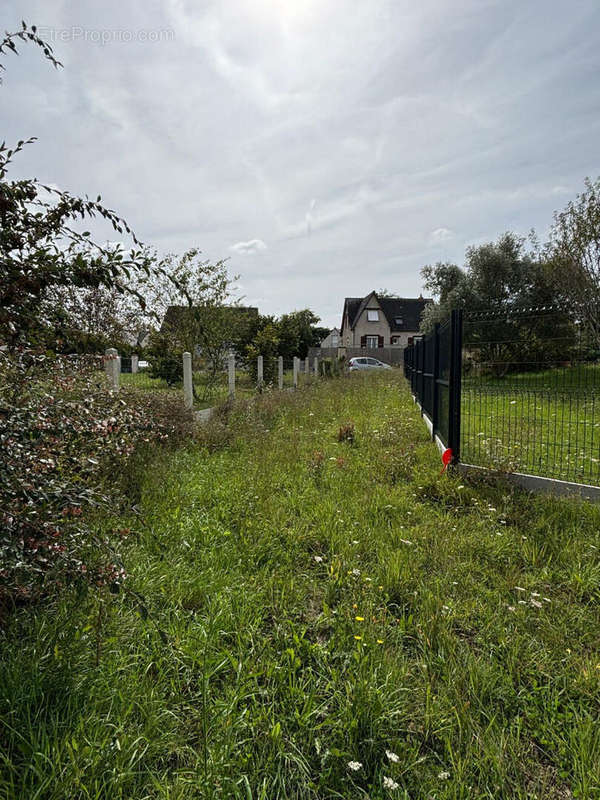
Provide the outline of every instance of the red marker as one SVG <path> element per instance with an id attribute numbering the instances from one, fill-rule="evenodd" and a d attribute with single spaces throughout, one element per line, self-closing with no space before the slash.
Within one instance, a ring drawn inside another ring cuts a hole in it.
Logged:
<path id="1" fill-rule="evenodd" d="M 451 462 L 453 457 L 453 452 L 451 448 L 446 448 L 442 454 L 442 460 L 443 466 L 440 475 L 444 473 Z"/>

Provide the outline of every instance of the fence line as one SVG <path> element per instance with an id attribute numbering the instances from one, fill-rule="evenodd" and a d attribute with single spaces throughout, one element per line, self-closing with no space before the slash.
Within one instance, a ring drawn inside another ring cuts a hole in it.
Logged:
<path id="1" fill-rule="evenodd" d="M 414 344 L 404 349 L 405 374 L 411 385 L 413 394 L 438 445 L 451 448 L 454 463 L 470 469 L 500 471 L 530 489 L 545 488 L 557 493 L 573 492 L 600 499 L 600 343 L 583 316 L 563 309 L 542 308 L 522 310 L 514 313 L 498 310 L 453 312 L 450 320 L 435 326 L 433 332 L 416 338 Z"/>
<path id="2" fill-rule="evenodd" d="M 427 336 L 415 337 L 414 344 L 404 349 L 404 373 L 411 384 L 412 392 L 429 424 L 433 438 L 438 441 L 440 448 L 452 450 L 452 460 L 455 464 L 460 458 L 460 388 L 462 311 L 453 311 L 450 320 L 442 324 L 436 324 L 433 333 Z"/>
<path id="3" fill-rule="evenodd" d="M 262 391 L 268 383 L 281 391 L 285 389 L 297 389 L 299 385 L 320 375 L 320 361 L 316 356 L 313 360 L 313 367 L 311 371 L 309 358 L 301 359 L 295 356 L 291 362 L 285 362 L 283 356 L 271 357 L 259 355 L 254 363 L 257 372 L 249 372 L 250 386 L 246 385 L 243 390 Z M 115 348 L 108 348 L 105 352 L 104 367 L 110 386 L 114 391 L 118 391 L 122 383 L 121 375 L 136 375 L 135 379 L 126 382 L 129 385 L 146 388 L 150 390 L 154 388 L 155 379 L 146 375 L 139 365 L 139 358 L 137 354 L 121 358 Z M 185 408 L 193 410 L 195 394 L 191 352 L 184 352 L 182 356 L 183 400 Z M 239 376 L 239 368 L 246 369 L 251 365 L 243 360 L 236 364 L 236 354 L 230 353 L 227 357 L 226 365 L 227 383 L 227 397 L 231 400 L 236 398 Z M 324 376 L 333 376 L 333 372 L 322 372 Z M 291 384 L 286 387 L 286 373 Z M 172 385 L 175 389 L 175 384 L 167 384 L 167 388 Z"/>

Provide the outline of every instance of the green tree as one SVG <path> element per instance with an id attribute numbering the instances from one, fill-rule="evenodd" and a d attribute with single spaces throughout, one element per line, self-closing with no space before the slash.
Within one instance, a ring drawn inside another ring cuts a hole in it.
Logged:
<path id="1" fill-rule="evenodd" d="M 577 309 L 588 334 L 592 337 L 596 348 L 600 348 L 600 178 L 593 181 L 586 177 L 584 191 L 568 204 L 562 212 L 555 214 L 549 239 L 544 249 L 544 255 L 547 260 L 550 278 L 559 302 Z"/>
<path id="2" fill-rule="evenodd" d="M 229 276 L 224 260 L 213 263 L 202 258 L 198 248 L 192 248 L 180 256 L 169 254 L 159 262 L 160 272 L 141 280 L 139 286 L 148 299 L 148 306 L 156 317 L 162 320 L 160 334 L 152 336 L 151 351 L 156 364 L 153 368 L 157 377 L 177 379 L 172 366 L 185 350 L 190 352 L 195 359 L 203 361 L 206 370 L 205 393 L 210 394 L 224 366 L 225 355 L 234 343 L 236 332 L 236 316 L 231 313 L 231 285 L 236 278 Z"/>
<path id="3" fill-rule="evenodd" d="M 257 360 L 259 355 L 263 356 L 263 378 L 266 385 L 274 383 L 277 369 L 277 357 L 280 346 L 279 331 L 278 326 L 273 322 L 267 322 L 257 333 L 252 342 L 246 349 L 246 355 L 251 376 L 256 382 L 257 376 Z"/>
<path id="4" fill-rule="evenodd" d="M 287 360 L 297 356 L 305 359 L 309 348 L 317 346 L 322 338 L 321 333 L 323 329 L 315 327 L 321 319 L 309 309 L 303 309 L 285 314 L 280 317 L 277 323 L 279 343 L 279 354 Z"/>
<path id="5" fill-rule="evenodd" d="M 51 332 L 65 320 L 61 300 L 66 290 L 113 291 L 134 297 L 143 308 L 144 299 L 132 284 L 132 277 L 152 274 L 155 266 L 125 221 L 114 212 L 102 205 L 100 195 L 94 200 L 77 197 L 41 183 L 36 179 L 8 180 L 8 172 L 13 158 L 36 139 L 28 138 L 9 148 L 3 141 L 0 147 L 0 341 L 12 350 L 26 344 L 40 344 L 48 348 Z M 106 246 L 92 240 L 90 232 L 77 230 L 82 220 L 103 217 L 116 233 L 128 235 L 132 242 L 129 248 Z M 35 26 L 29 28 L 24 22 L 21 30 L 6 34 L 0 45 L 0 55 L 17 52 L 16 41 L 30 42 L 39 46 L 48 60 L 56 67 L 61 66 L 53 54 L 51 46 L 38 37 Z"/>
<path id="6" fill-rule="evenodd" d="M 422 319 L 421 330 L 426 333 L 432 330 L 435 323 L 448 319 L 453 309 L 480 310 L 486 312 L 486 317 L 476 324 L 471 320 L 464 326 L 463 341 L 466 347 L 476 354 L 479 361 L 494 365 L 493 370 L 496 374 L 502 374 L 518 365 L 520 369 L 534 368 L 540 362 L 569 357 L 574 335 L 573 324 L 567 314 L 550 317 L 542 314 L 524 315 L 525 309 L 556 304 L 557 296 L 548 278 L 547 264 L 538 255 L 525 250 L 525 239 L 509 232 L 502 235 L 497 241 L 467 248 L 464 269 L 448 262 L 422 268 L 424 284 L 437 300 L 427 307 Z"/>

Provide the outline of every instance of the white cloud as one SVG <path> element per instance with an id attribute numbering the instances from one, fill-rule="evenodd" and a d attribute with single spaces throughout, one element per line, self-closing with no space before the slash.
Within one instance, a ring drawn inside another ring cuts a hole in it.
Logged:
<path id="1" fill-rule="evenodd" d="M 259 239 L 253 239 L 245 242 L 238 242 L 230 247 L 231 250 L 239 255 L 249 255 L 258 253 L 267 250 L 267 246 L 263 240 Z"/>
<path id="2" fill-rule="evenodd" d="M 430 239 L 432 242 L 437 244 L 447 242 L 454 238 L 454 232 L 448 228 L 444 227 L 439 227 L 441 228 L 437 228 L 430 233 Z"/>
<path id="3" fill-rule="evenodd" d="M 70 28 L 139 30 L 173 30 L 173 41 L 92 45 L 80 39 L 54 42 L 56 54 L 66 67 L 53 71 L 31 47 L 8 63 L 0 95 L 10 113 L 3 122 L 7 143 L 36 134 L 40 139 L 15 159 L 10 178 L 34 176 L 77 194 L 98 195 L 128 221 L 142 241 L 164 253 L 198 247 L 212 262 L 231 254 L 231 273 L 241 273 L 244 294 L 268 314 L 309 306 L 331 327 L 339 322 L 344 297 L 385 285 L 405 296 L 417 296 L 422 289 L 419 271 L 437 249 L 439 256 L 461 264 L 466 244 L 489 241 L 507 229 L 525 234 L 534 226 L 542 236 L 554 213 L 582 188 L 584 175 L 597 176 L 600 93 L 600 4 L 595 0 L 573 3 L 509 0 L 423 0 L 419 4 L 384 0 L 352 5 L 351 0 L 153 0 L 104 0 L 101 6 L 88 0 L 6 0 L 5 18 L 39 20 L 59 31 Z M 92 222 L 89 228 L 99 242 L 116 234 Z"/>

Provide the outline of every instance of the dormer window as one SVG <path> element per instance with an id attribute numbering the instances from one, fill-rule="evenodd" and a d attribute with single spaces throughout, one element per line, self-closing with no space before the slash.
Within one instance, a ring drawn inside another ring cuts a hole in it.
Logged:
<path id="1" fill-rule="evenodd" d="M 395 319 L 395 323 L 397 326 L 401 326 L 403 323 L 403 319 L 400 317 L 396 317 Z"/>
<path id="2" fill-rule="evenodd" d="M 370 322 L 374 322 L 379 321 L 379 313 L 377 309 L 368 309 L 367 312 L 367 320 Z"/>

